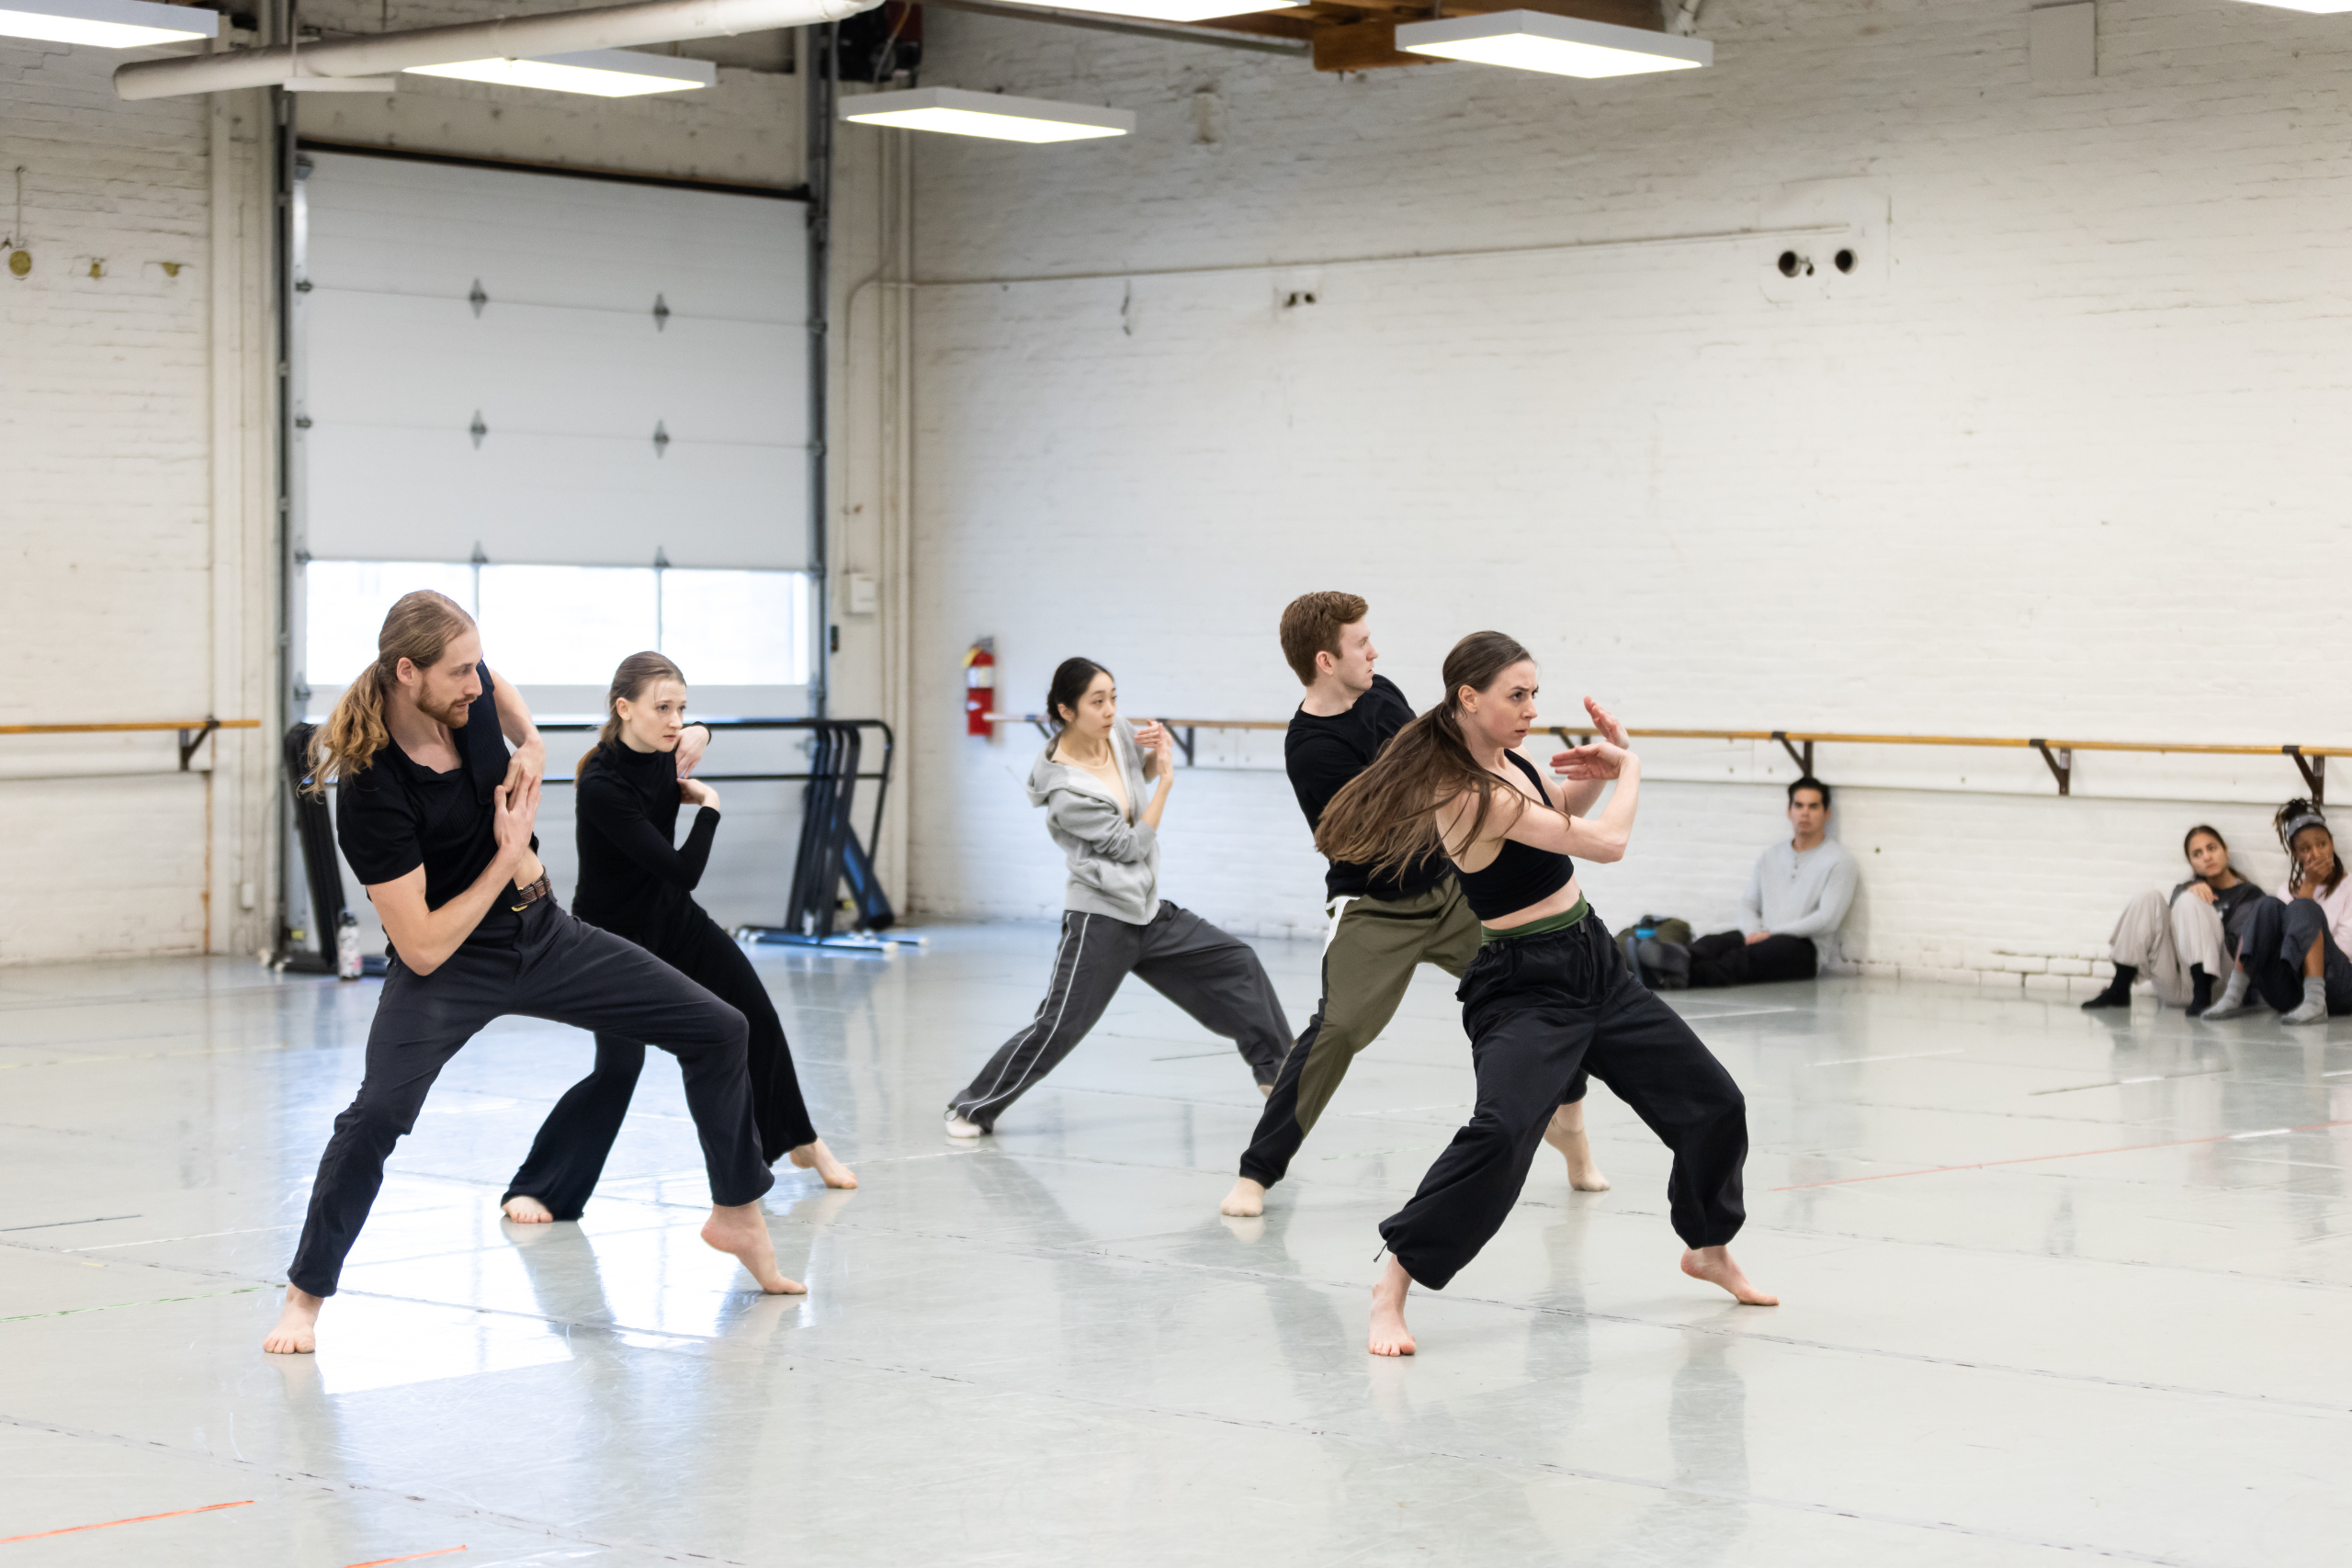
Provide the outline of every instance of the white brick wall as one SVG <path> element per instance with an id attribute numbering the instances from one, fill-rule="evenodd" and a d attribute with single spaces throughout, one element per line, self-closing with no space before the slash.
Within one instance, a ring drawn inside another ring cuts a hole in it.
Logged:
<path id="1" fill-rule="evenodd" d="M 7 373 L 0 378 L 0 451 L 5 451 L 6 518 L 0 529 L 0 623 L 16 675 L 0 696 L 0 722 L 137 721 L 217 714 L 268 720 L 268 493 L 249 482 L 266 468 L 267 409 L 248 403 L 249 376 L 216 376 L 216 339 L 235 357 L 267 333 L 250 310 L 267 227 L 256 205 L 263 132 L 254 95 L 119 104 L 107 85 L 118 54 L 12 40 L 0 44 L 0 170 L 8 171 L 6 226 L 17 231 L 12 170 L 24 166 L 23 239 L 35 260 L 28 277 L 0 276 Z M 267 739 L 253 732 L 219 741 L 216 774 L 33 778 L 38 773 L 175 765 L 168 735 L 115 745 L 0 738 L 0 799 L 26 828 L 0 866 L 0 963 L 137 953 L 251 950 L 266 939 L 266 909 L 242 909 L 243 886 L 268 886 Z"/>
<path id="2" fill-rule="evenodd" d="M 1133 712 L 1278 717 L 1296 697 L 1272 639 L 1279 606 L 1305 589 L 1342 585 L 1371 596 L 1388 671 L 1422 703 L 1453 637 L 1499 625 L 1538 651 L 1555 716 L 1591 691 L 1640 724 L 2258 742 L 2352 740 L 2329 682 L 2352 576 L 2338 434 L 2352 417 L 2352 333 L 2341 264 L 2352 199 L 2352 27 L 2271 8 L 2177 0 L 2102 6 L 2098 79 L 2036 85 L 2023 4 L 1717 0 L 1704 14 L 1715 70 L 1591 85 L 1457 64 L 1332 78 L 1279 60 L 946 13 L 931 17 L 926 80 L 1138 109 L 1136 137 L 1038 150 L 930 136 L 918 148 L 917 231 L 914 903 L 938 914 L 1033 915 L 1058 907 L 1057 866 L 1015 786 L 1035 741 L 962 739 L 957 656 L 973 635 L 996 635 L 1007 703 L 1034 710 L 1054 661 L 1081 650 L 1115 669 Z M 2211 818 L 2267 876 L 2266 807 L 2301 786 L 2285 760 L 2201 763 L 2086 754 L 2064 801 L 2031 752 L 1825 752 L 1866 886 L 1845 944 L 1858 964 L 2082 984 L 2126 895 L 2177 874 L 2180 831 Z M 1632 859 L 1589 875 L 1602 911 L 1726 921 L 1756 848 L 1781 826 L 1772 757 L 1662 746 Z M 1315 861 L 1279 774 L 1191 775 L 1170 807 L 1168 892 L 1247 931 L 1295 931 L 1316 919 Z M 1781 239 L 1642 243 L 1340 265 L 1361 259 L 1713 234 L 1828 217 L 1857 223 L 1865 265 L 1839 288 L 1786 285 L 1768 265 Z M 1193 94 L 1225 99 L 1226 140 L 1195 142 Z"/>

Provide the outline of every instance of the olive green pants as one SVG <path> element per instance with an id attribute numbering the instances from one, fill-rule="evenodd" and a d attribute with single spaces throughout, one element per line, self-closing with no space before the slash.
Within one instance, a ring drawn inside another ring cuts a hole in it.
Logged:
<path id="1" fill-rule="evenodd" d="M 1450 874 L 1432 888 L 1408 898 L 1392 900 L 1361 897 L 1345 900 L 1325 947 L 1322 967 L 1322 998 L 1316 1014 L 1285 1056 L 1250 1145 L 1240 1160 L 1240 1175 L 1270 1187 L 1276 1183 L 1344 1077 L 1352 1057 L 1384 1032 L 1401 1003 L 1418 964 L 1428 963 L 1459 977 L 1480 951 L 1481 928 Z"/>

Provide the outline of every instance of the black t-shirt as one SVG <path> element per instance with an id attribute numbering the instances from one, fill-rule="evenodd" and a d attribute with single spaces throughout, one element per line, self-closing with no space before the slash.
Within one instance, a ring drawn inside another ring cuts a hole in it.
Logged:
<path id="1" fill-rule="evenodd" d="M 368 768 L 341 783 L 336 813 L 338 843 L 363 886 L 394 881 L 422 865 L 425 871 L 427 908 L 437 909 L 469 888 L 496 858 L 494 789 L 503 782 L 509 755 L 499 724 L 490 671 L 482 669 L 482 693 L 469 709 L 468 722 L 452 735 L 461 760 L 458 768 L 443 773 L 417 765 L 393 741 L 379 751 Z M 469 942 L 511 940 L 521 923 L 513 908 L 520 897 L 511 884 L 466 940 Z"/>
<path id="2" fill-rule="evenodd" d="M 1396 686 L 1385 677 L 1374 675 L 1372 687 L 1345 713 L 1327 717 L 1309 715 L 1302 707 L 1289 723 L 1284 747 L 1286 772 L 1310 829 L 1319 826 L 1320 817 L 1332 797 L 1372 762 L 1382 749 L 1416 714 Z M 1363 864 L 1333 861 L 1327 873 L 1327 896 L 1397 898 L 1414 896 L 1434 886 L 1449 873 L 1442 857 L 1434 855 L 1393 875 L 1375 879 Z"/>
<path id="3" fill-rule="evenodd" d="M 676 847 L 675 831 L 681 803 L 675 752 L 636 752 L 616 741 L 603 744 L 579 776 L 576 791 L 576 836 L 580 869 L 572 912 L 583 921 L 616 932 L 665 957 L 682 948 L 682 939 L 707 919 L 690 897 L 707 866 L 720 813 L 700 807 L 684 845 Z"/>

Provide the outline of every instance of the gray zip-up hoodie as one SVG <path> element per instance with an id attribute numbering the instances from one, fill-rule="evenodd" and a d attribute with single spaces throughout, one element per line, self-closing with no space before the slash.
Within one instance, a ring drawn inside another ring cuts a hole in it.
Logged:
<path id="1" fill-rule="evenodd" d="M 1064 902 L 1068 910 L 1102 914 L 1134 925 L 1149 924 L 1160 908 L 1156 886 L 1160 853 L 1155 829 L 1125 815 L 1108 787 L 1084 769 L 1054 760 L 1055 744 L 1050 742 L 1034 765 L 1026 787 L 1031 805 L 1046 807 L 1048 833 L 1065 853 L 1070 872 Z M 1148 795 L 1133 726 L 1123 717 L 1115 721 L 1111 744 L 1130 801 L 1138 808 Z"/>

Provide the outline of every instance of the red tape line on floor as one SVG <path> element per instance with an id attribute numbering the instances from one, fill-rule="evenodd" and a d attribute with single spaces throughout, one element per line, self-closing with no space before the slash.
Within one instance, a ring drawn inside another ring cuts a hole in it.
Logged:
<path id="1" fill-rule="evenodd" d="M 241 1500 L 147 1516 L 142 1516 L 9 1537 L 0 1539 L 0 1544 L 57 1536 L 82 1531 L 217 1511 L 254 1505 L 254 1500 Z"/>
<path id="2" fill-rule="evenodd" d="M 455 1547 L 400 1556 L 373 1560 L 364 1562 L 350 1564 L 345 1568 L 381 1568 L 385 1565 L 469 1551 L 468 1546 L 460 1545 Z"/>
<path id="3" fill-rule="evenodd" d="M 2352 1125 L 2352 1121 L 2333 1121 L 2290 1128 L 2267 1129 L 2253 1133 L 2224 1134 L 2101 1149 L 2011 1158 L 1874 1174 L 1777 1187 L 1771 1191 L 1785 1191 L 1883 1180 L 1912 1176 L 1987 1168 L 2003 1166 L 2185 1146 L 2267 1136 L 2312 1132 Z"/>

